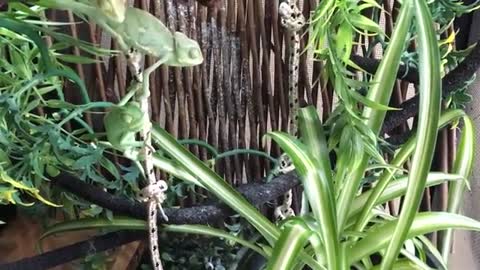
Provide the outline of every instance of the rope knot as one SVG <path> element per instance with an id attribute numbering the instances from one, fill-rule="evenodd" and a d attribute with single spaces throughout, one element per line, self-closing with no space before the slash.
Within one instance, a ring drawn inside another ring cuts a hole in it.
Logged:
<path id="1" fill-rule="evenodd" d="M 165 191 L 169 188 L 167 184 L 164 180 L 160 180 L 155 183 L 151 184 L 148 185 L 139 192 L 138 196 L 138 200 L 142 202 L 146 202 L 154 200 L 157 204 L 161 204 L 165 201 L 166 197 Z"/>
<path id="2" fill-rule="evenodd" d="M 295 170 L 295 166 L 294 166 L 292 161 L 288 155 L 284 154 L 282 154 L 279 158 L 279 171 L 284 174 L 288 173 L 294 170 Z"/>

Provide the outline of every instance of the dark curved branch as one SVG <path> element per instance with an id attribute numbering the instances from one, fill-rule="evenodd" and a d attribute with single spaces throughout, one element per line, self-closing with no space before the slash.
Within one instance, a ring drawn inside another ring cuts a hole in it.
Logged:
<path id="1" fill-rule="evenodd" d="M 17 261 L 0 265 L 0 270 L 38 270 L 49 269 L 62 264 L 84 257 L 88 254 L 96 253 L 108 250 L 134 241 L 146 239 L 148 235 L 143 231 L 132 231 L 126 230 L 124 231 L 118 231 L 99 236 L 97 236 L 85 241 L 75 243 L 61 248 L 46 252 L 37 256 L 27 258 Z"/>
<path id="2" fill-rule="evenodd" d="M 67 173 L 63 173 L 53 179 L 52 183 L 71 193 L 99 206 L 110 210 L 114 213 L 141 219 L 147 219 L 147 209 L 146 204 L 141 203 L 116 196 L 104 191 L 102 188 L 91 185 Z M 166 223 L 159 214 L 158 222 L 162 224 L 210 224 L 223 219 L 233 213 L 225 204 L 217 203 L 209 205 L 194 206 L 187 208 L 168 208 L 164 210 L 169 219 Z M 295 174 L 289 173 L 290 174 L 281 175 L 264 184 L 253 183 L 244 185 L 237 188 L 240 193 L 244 195 L 249 202 L 257 206 L 273 200 L 300 183 Z"/>
<path id="3" fill-rule="evenodd" d="M 364 57 L 357 55 L 352 55 L 351 60 L 360 67 L 369 73 L 374 74 L 376 71 L 379 65 L 381 60 L 365 57 Z M 407 69 L 404 64 L 401 64 L 397 73 L 397 78 L 403 80 L 413 83 L 417 83 L 419 79 L 418 78 L 418 73 L 416 69 L 412 68 Z"/>
<path id="4" fill-rule="evenodd" d="M 477 44 L 466 58 L 454 69 L 445 76 L 442 80 L 442 94 L 444 98 L 449 95 L 453 91 L 462 87 L 465 81 L 470 79 L 480 67 L 480 45 Z M 419 95 L 416 96 L 402 103 L 399 111 L 389 111 L 386 116 L 384 123 L 382 127 L 381 134 L 388 133 L 403 123 L 408 119 L 415 116 L 418 112 Z M 378 67 L 380 60 L 366 58 L 359 56 L 352 56 L 353 61 L 362 68 L 371 73 L 374 73 Z M 418 84 L 419 80 L 417 70 L 412 68 L 406 74 L 405 66 L 400 66 L 397 78 L 407 81 L 414 84 Z"/>
<path id="5" fill-rule="evenodd" d="M 477 44 L 466 58 L 453 70 L 446 75 L 442 80 L 442 94 L 444 98 L 452 92 L 462 87 L 466 81 L 470 79 L 480 67 L 480 45 Z M 401 104 L 402 111 L 390 111 L 387 115 L 382 129 L 382 133 L 387 133 L 406 121 L 407 119 L 416 115 L 418 111 L 419 96 L 417 95 Z"/>
<path id="6" fill-rule="evenodd" d="M 409 130 L 407 131 L 399 134 L 395 134 L 390 137 L 385 139 L 385 141 L 394 146 L 400 146 L 406 142 L 414 133 L 414 131 L 413 130 Z"/>

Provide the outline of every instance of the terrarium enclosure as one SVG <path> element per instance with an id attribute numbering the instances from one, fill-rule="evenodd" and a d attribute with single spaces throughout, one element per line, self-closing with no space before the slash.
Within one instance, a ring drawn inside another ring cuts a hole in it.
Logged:
<path id="1" fill-rule="evenodd" d="M 0 269 L 414 269 L 457 269 L 459 260 L 451 246 L 459 247 L 453 229 L 480 231 L 480 223 L 468 205 L 467 217 L 461 214 L 465 198 L 473 200 L 477 186 L 470 176 L 476 169 L 476 91 L 469 91 L 480 63 L 475 27 L 476 1 L 439 0 L 363 1 L 337 0 L 138 0 L 34 0 L 30 1 L 0 1 L 0 223 Z"/>

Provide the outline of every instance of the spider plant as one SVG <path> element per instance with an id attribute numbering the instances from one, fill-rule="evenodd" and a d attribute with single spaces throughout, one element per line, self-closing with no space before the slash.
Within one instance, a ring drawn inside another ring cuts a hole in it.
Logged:
<path id="1" fill-rule="evenodd" d="M 321 134 L 322 128 L 314 107 L 302 109 L 300 116 L 302 134 L 310 134 L 303 137 L 303 143 L 284 134 L 275 133 L 271 134 L 294 159 L 298 166 L 297 170 L 306 189 L 312 191 L 308 201 L 313 214 L 291 218 L 277 227 L 267 220 L 247 203 L 243 204 L 243 198 L 235 194 L 228 185 L 220 183 L 209 183 L 216 174 L 180 145 L 167 133 L 157 127 L 155 137 L 169 143 L 167 149 L 178 154 L 178 160 L 183 159 L 192 161 L 200 168 L 191 169 L 211 176 L 204 176 L 207 181 L 201 181 L 204 186 L 213 185 L 219 190 L 217 196 L 225 202 L 237 202 L 236 210 L 250 211 L 247 220 L 260 219 L 254 224 L 263 236 L 273 234 L 276 240 L 271 246 L 259 242 L 255 244 L 211 227 L 200 225 L 164 225 L 164 230 L 168 232 L 191 233 L 224 238 L 232 241 L 251 249 L 265 257 L 270 269 L 302 269 L 305 262 L 315 269 L 332 269 L 329 263 L 328 255 L 346 270 L 350 265 L 362 269 L 374 267 L 369 258 L 386 247 L 398 223 L 397 219 L 390 216 L 380 206 L 386 202 L 405 195 L 409 184 L 407 175 L 386 170 L 378 176 L 378 185 L 355 196 L 347 214 L 347 221 L 344 231 L 335 233 L 336 227 L 325 225 L 324 218 L 330 216 L 330 224 L 335 222 L 335 202 L 330 193 L 321 190 L 329 190 L 328 186 L 335 188 L 335 183 L 325 181 L 328 177 L 319 161 L 314 155 L 325 155 L 326 140 Z M 441 267 L 447 267 L 440 253 L 429 251 L 434 245 L 422 235 L 432 231 L 453 228 L 480 230 L 480 225 L 477 221 L 452 213 L 437 212 L 416 214 L 413 223 L 408 231 L 408 236 L 418 249 L 419 259 L 411 255 L 412 251 L 405 248 L 400 251 L 405 258 L 394 260 L 394 268 L 407 264 L 412 269 L 424 269 L 427 251 L 434 254 Z M 473 126 L 469 117 L 459 109 L 442 113 L 438 128 L 441 128 L 458 119 L 463 119 L 465 123 L 456 161 L 457 167 L 451 174 L 429 171 L 424 188 L 450 182 L 452 187 L 456 186 L 455 190 L 464 190 L 473 159 Z M 124 217 L 115 217 L 111 220 L 105 219 L 83 219 L 57 224 L 47 230 L 42 238 L 57 233 L 88 228 L 121 229 L 133 229 L 142 230 L 146 229 L 146 222 Z M 404 164 L 415 149 L 417 136 L 414 136 L 398 150 L 391 167 Z M 327 255 L 325 243 L 328 238 L 333 246 L 338 245 L 340 252 Z M 360 231 L 356 229 L 361 223 L 366 223 Z M 310 240 L 311 246 L 306 245 L 306 240 Z M 328 214 L 322 214 L 320 210 L 325 210 Z M 462 196 L 456 195 L 455 202 Z M 384 191 L 379 193 L 378 188 Z M 327 197 L 326 201 L 321 196 Z"/>

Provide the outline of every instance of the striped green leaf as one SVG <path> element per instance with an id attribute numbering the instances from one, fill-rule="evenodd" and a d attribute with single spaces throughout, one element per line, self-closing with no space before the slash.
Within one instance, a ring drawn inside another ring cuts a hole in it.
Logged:
<path id="1" fill-rule="evenodd" d="M 331 269 L 336 269 L 339 264 L 339 240 L 336 228 L 335 209 L 333 194 L 330 183 L 324 171 L 318 170 L 320 163 L 316 158 L 309 153 L 306 146 L 294 138 L 287 134 L 282 132 L 271 132 L 266 135 L 271 137 L 290 157 L 301 180 L 310 206 L 315 217 L 322 225 L 320 228 L 320 234 L 324 244 L 328 268 Z"/>
<path id="2" fill-rule="evenodd" d="M 385 255 L 383 259 L 381 269 L 388 270 L 392 267 L 404 242 L 407 238 L 407 234 L 419 207 L 432 161 L 437 137 L 437 128 L 440 114 L 441 96 L 441 84 L 440 57 L 436 35 L 430 11 L 425 0 L 414 0 L 414 7 L 416 27 L 418 34 L 419 74 L 420 81 L 419 90 L 420 96 L 416 147 L 413 156 L 406 195 L 397 226 L 391 238 Z M 403 1 L 404 5 L 411 1 Z"/>
<path id="3" fill-rule="evenodd" d="M 116 216 L 112 219 L 102 218 L 88 218 L 64 222 L 56 224 L 47 229 L 42 235 L 39 240 L 40 241 L 49 236 L 56 234 L 82 230 L 100 229 L 109 230 L 147 230 L 148 228 L 146 221 L 127 217 Z M 184 233 L 201 235 L 221 238 L 227 240 L 234 242 L 258 252 L 262 256 L 267 257 L 267 255 L 262 248 L 241 238 L 228 233 L 222 230 L 203 225 L 163 225 L 159 228 L 164 232 Z"/>
<path id="4" fill-rule="evenodd" d="M 288 221 L 283 225 L 283 229 L 281 234 L 273 249 L 272 254 L 269 261 L 268 260 L 267 270 L 290 270 L 293 266 L 308 239 L 314 234 L 302 220 L 298 218 L 294 218 Z"/>
<path id="5" fill-rule="evenodd" d="M 416 236 L 450 228 L 455 229 L 462 229 L 480 231 L 480 222 L 464 216 L 443 212 L 425 212 L 423 213 L 419 213 L 414 217 L 413 222 L 406 234 L 407 239 L 412 238 Z M 350 265 L 367 256 L 386 248 L 391 241 L 392 234 L 398 225 L 398 220 L 394 220 L 386 223 L 378 225 L 368 233 L 366 237 L 355 243 L 350 247 L 346 251 L 348 255 L 347 259 Z"/>
<path id="6" fill-rule="evenodd" d="M 469 178 L 472 171 L 476 147 L 475 130 L 474 124 L 471 118 L 467 116 L 463 118 L 464 122 L 464 126 L 461 133 L 461 136 L 453 167 L 453 172 L 467 179 Z M 463 195 L 466 188 L 466 182 L 459 182 L 449 184 L 449 189 L 447 211 L 451 213 L 459 213 L 463 199 Z M 451 244 L 452 242 L 453 232 L 451 229 L 446 232 L 442 242 L 441 251 L 444 261 L 447 263 Z"/>

